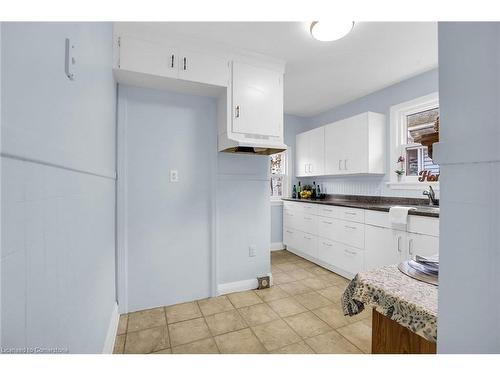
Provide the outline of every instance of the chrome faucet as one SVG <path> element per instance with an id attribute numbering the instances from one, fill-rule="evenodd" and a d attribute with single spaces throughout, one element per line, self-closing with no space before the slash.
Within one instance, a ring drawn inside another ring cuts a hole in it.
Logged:
<path id="1" fill-rule="evenodd" d="M 435 206 L 439 206 L 439 199 L 436 199 L 435 194 L 435 192 L 431 185 L 430 187 L 429 185 L 429 190 L 424 190 L 422 194 L 427 196 L 429 199 L 429 205 Z"/>

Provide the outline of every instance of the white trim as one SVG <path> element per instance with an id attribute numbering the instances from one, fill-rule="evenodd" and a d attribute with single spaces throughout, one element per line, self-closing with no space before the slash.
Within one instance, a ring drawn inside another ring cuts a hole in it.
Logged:
<path id="1" fill-rule="evenodd" d="M 415 178 L 410 177 L 407 181 L 398 181 L 397 176 L 394 172 L 396 165 L 396 161 L 401 154 L 401 146 L 403 143 L 403 136 L 407 136 L 402 134 L 400 124 L 404 117 L 408 114 L 435 108 L 439 103 L 439 92 L 436 92 L 423 96 L 395 105 L 390 108 L 390 137 L 389 154 L 390 154 L 389 167 L 390 181 L 386 184 L 390 189 L 421 190 L 423 183 L 418 183 Z M 433 183 L 433 187 L 439 186 L 439 183 Z"/>
<path id="2" fill-rule="evenodd" d="M 239 281 L 221 284 L 218 285 L 218 295 L 223 295 L 238 292 L 257 289 L 258 285 L 257 277 L 253 279 L 241 280 Z M 270 277 L 270 285 L 273 286 L 273 280 L 272 275 L 273 274 L 269 273 L 266 275 Z"/>
<path id="3" fill-rule="evenodd" d="M 275 243 L 271 243 L 270 250 L 272 251 L 276 251 L 285 249 L 285 245 L 281 242 L 273 242 Z"/>
<path id="4" fill-rule="evenodd" d="M 113 308 L 107 333 L 102 352 L 104 354 L 112 354 L 113 352 L 116 336 L 118 328 L 119 320 L 118 305 L 115 301 Z"/>

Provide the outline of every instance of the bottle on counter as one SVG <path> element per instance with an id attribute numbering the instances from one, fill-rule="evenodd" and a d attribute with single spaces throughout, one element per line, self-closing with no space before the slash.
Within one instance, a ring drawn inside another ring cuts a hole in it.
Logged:
<path id="1" fill-rule="evenodd" d="M 319 185 L 318 183 L 317 188 L 316 194 L 318 199 L 322 197 L 321 196 L 320 183 Z"/>
<path id="2" fill-rule="evenodd" d="M 300 195 L 301 191 L 301 183 L 299 180 L 298 184 L 297 197 L 299 199 L 301 199 L 301 193 Z"/>
<path id="3" fill-rule="evenodd" d="M 297 197 L 297 192 L 296 185 L 293 185 L 292 196 L 293 199 L 296 199 Z"/>
<path id="4" fill-rule="evenodd" d="M 313 180 L 313 186 L 312 190 L 311 199 L 316 199 L 317 197 L 317 190 L 315 182 Z"/>

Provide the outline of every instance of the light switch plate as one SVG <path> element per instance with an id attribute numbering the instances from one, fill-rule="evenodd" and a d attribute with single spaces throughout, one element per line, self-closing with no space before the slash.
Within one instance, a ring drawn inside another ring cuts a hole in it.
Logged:
<path id="1" fill-rule="evenodd" d="M 256 247 L 254 245 L 250 245 L 249 248 L 249 257 L 255 257 L 256 255 Z"/>
<path id="2" fill-rule="evenodd" d="M 179 182 L 178 170 L 170 170 L 170 182 L 176 183 Z"/>

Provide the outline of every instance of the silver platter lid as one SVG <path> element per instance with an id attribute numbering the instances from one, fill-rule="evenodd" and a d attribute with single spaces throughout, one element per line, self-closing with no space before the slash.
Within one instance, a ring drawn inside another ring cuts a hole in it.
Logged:
<path id="1" fill-rule="evenodd" d="M 412 278 L 432 285 L 438 286 L 438 277 L 427 274 L 419 271 L 413 268 L 409 265 L 407 261 L 406 261 L 399 264 L 398 267 L 399 270 L 406 275 Z"/>

